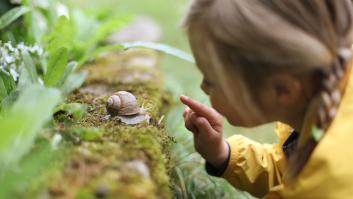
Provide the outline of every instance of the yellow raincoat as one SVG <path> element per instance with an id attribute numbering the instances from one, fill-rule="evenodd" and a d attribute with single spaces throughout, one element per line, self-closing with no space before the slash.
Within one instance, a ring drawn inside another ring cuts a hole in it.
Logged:
<path id="1" fill-rule="evenodd" d="M 236 188 L 247 191 L 253 195 L 259 197 L 264 197 L 267 199 L 276 199 L 280 198 L 291 199 L 346 199 L 353 198 L 353 69 L 350 73 L 349 80 L 337 114 L 330 127 L 323 138 L 314 150 L 310 158 L 303 169 L 293 182 L 289 184 L 283 181 L 282 176 L 285 171 L 287 162 L 281 146 L 284 142 L 293 131 L 290 127 L 282 123 L 278 123 L 275 130 L 281 141 L 277 144 L 261 144 L 239 135 L 233 136 L 227 139 L 231 149 L 230 159 L 227 167 L 222 177 L 226 179 Z"/>

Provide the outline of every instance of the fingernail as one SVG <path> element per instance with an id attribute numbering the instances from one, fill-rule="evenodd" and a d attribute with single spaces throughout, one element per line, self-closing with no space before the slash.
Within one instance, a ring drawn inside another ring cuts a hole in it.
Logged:
<path id="1" fill-rule="evenodd" d="M 180 96 L 181 99 L 186 99 L 184 100 L 188 99 L 188 96 L 184 95 L 183 95 Z"/>

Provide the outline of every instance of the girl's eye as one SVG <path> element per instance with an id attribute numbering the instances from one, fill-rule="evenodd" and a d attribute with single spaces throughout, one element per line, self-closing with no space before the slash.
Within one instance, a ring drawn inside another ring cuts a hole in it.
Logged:
<path id="1" fill-rule="evenodd" d="M 211 87 L 212 85 L 212 83 L 204 79 L 203 80 L 202 84 L 203 84 L 207 87 Z"/>
<path id="2" fill-rule="evenodd" d="M 212 88 L 212 83 L 209 82 L 205 80 L 203 80 L 201 84 L 201 87 L 204 92 L 208 95 L 210 92 L 210 88 Z"/>

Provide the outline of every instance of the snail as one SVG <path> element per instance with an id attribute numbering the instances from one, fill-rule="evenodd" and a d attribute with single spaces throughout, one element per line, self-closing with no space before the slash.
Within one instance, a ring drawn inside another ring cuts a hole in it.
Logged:
<path id="1" fill-rule="evenodd" d="M 132 94 L 126 91 L 120 91 L 113 94 L 113 95 L 108 98 L 106 106 L 107 111 L 112 119 L 117 120 L 121 122 L 129 125 L 133 125 L 138 124 L 143 122 L 148 123 L 149 123 L 150 119 L 149 115 L 144 107 L 140 108 L 138 105 L 136 97 Z"/>
<path id="2" fill-rule="evenodd" d="M 132 94 L 126 91 L 119 91 L 110 96 L 107 101 L 106 108 L 109 114 L 114 117 L 119 115 L 122 116 L 130 116 L 137 115 L 141 112 L 141 108 L 138 105 L 136 97 Z"/>

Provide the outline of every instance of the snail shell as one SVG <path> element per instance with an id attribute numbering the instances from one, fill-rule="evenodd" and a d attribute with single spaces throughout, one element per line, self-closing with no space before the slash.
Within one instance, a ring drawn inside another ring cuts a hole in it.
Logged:
<path id="1" fill-rule="evenodd" d="M 136 97 L 132 94 L 128 92 L 124 91 L 119 91 L 113 95 L 108 98 L 106 106 L 108 113 L 112 116 L 122 115 L 123 116 L 135 115 L 140 113 L 140 108 L 138 105 Z"/>

